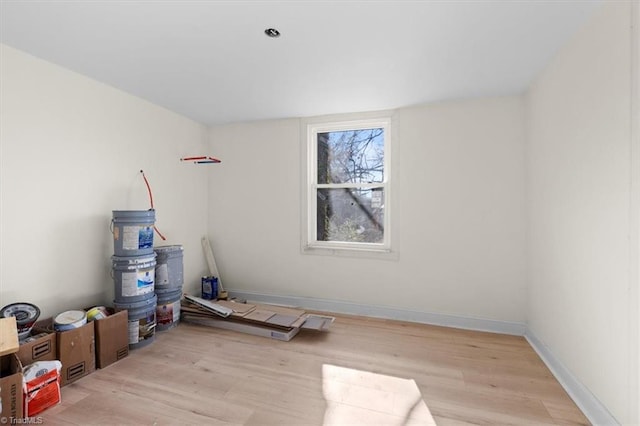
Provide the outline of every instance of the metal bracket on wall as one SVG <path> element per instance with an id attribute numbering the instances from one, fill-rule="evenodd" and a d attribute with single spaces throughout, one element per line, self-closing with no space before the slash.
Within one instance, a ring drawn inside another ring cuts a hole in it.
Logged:
<path id="1" fill-rule="evenodd" d="M 221 163 L 221 160 L 218 159 L 214 157 L 208 156 L 194 156 L 192 157 L 185 157 L 180 159 L 180 161 L 193 161 L 194 164 L 206 164 L 217 163 Z"/>

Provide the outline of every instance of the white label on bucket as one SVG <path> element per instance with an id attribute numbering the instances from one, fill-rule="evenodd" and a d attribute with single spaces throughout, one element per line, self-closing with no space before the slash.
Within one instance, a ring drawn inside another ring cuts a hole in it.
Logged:
<path id="1" fill-rule="evenodd" d="M 156 312 L 156 320 L 158 324 L 163 325 L 170 324 L 173 322 L 174 314 L 174 308 L 173 303 L 165 303 L 167 304 L 157 305 Z"/>
<path id="2" fill-rule="evenodd" d="M 180 309 L 181 307 L 180 300 L 170 303 L 158 304 L 156 310 L 156 320 L 158 324 L 162 325 L 166 325 L 174 323 L 179 321 L 180 317 Z"/>
<path id="3" fill-rule="evenodd" d="M 138 248 L 141 249 L 149 248 L 153 247 L 153 234 L 154 230 L 152 226 L 142 226 L 139 231 Z"/>
<path id="4" fill-rule="evenodd" d="M 138 250 L 139 246 L 139 236 L 140 226 L 123 226 L 123 250 Z"/>
<path id="5" fill-rule="evenodd" d="M 148 271 L 141 270 L 133 272 L 122 272 L 122 297 L 129 297 L 142 295 L 150 293 L 154 291 L 154 273 L 153 269 Z"/>
<path id="6" fill-rule="evenodd" d="M 141 226 L 137 225 L 135 226 L 123 226 L 123 241 L 122 246 L 123 250 L 137 250 L 153 247 L 153 226 Z"/>
<path id="7" fill-rule="evenodd" d="M 152 308 L 149 312 L 148 310 L 145 318 L 139 320 L 139 337 L 140 341 L 144 340 L 153 336 L 155 332 L 156 322 L 156 311 Z"/>
<path id="8" fill-rule="evenodd" d="M 163 285 L 168 285 L 169 283 L 168 265 L 166 264 L 161 264 L 156 267 L 155 275 L 156 281 L 156 285 L 160 286 Z"/>
<path id="9" fill-rule="evenodd" d="M 147 271 L 137 271 L 137 294 L 141 295 L 150 293 L 154 291 L 154 269 Z"/>
<path id="10" fill-rule="evenodd" d="M 178 301 L 174 302 L 173 305 L 173 321 L 174 323 L 179 321 L 180 317 L 181 303 L 179 299 Z"/>
<path id="11" fill-rule="evenodd" d="M 129 344 L 137 344 L 139 341 L 139 320 L 128 321 L 128 332 Z"/>

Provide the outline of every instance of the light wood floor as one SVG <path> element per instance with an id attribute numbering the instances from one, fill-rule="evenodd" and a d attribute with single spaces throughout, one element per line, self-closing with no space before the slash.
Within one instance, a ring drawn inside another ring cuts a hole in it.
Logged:
<path id="1" fill-rule="evenodd" d="M 42 413 L 46 425 L 130 424 L 151 425 L 175 424 L 302 425 L 382 425 L 547 424 L 589 424 L 586 419 L 557 382 L 524 338 L 385 320 L 337 315 L 329 333 L 302 332 L 288 343 L 239 333 L 183 323 L 171 330 L 157 333 L 156 341 L 146 347 L 131 352 L 130 356 L 63 388 L 61 404 Z"/>

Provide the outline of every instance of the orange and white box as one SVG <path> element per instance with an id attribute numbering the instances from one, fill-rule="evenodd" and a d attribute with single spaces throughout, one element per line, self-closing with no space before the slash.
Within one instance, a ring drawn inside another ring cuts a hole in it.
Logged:
<path id="1" fill-rule="evenodd" d="M 24 368 L 23 375 L 24 416 L 27 417 L 35 416 L 48 408 L 61 402 L 60 379 L 60 373 L 62 366 L 61 361 L 41 361 L 31 364 Z"/>

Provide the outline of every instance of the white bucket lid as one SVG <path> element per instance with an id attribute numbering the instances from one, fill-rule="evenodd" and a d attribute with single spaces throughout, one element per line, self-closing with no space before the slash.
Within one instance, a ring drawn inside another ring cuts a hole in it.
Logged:
<path id="1" fill-rule="evenodd" d="M 65 326 L 68 325 L 74 325 L 79 326 L 86 322 L 86 315 L 85 311 L 75 310 L 69 310 L 61 313 L 55 317 L 54 322 L 57 325 Z"/>

